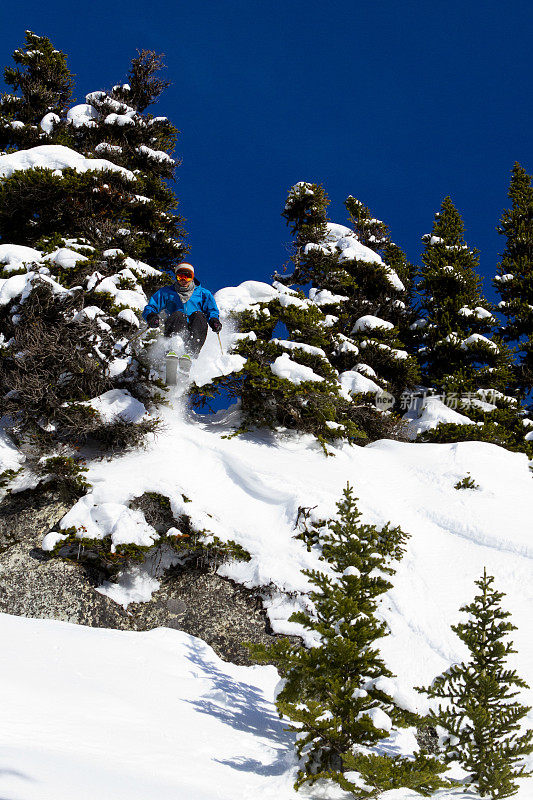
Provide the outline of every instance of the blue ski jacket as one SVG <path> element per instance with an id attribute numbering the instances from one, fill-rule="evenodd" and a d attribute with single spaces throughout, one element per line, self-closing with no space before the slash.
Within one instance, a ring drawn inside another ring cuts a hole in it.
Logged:
<path id="1" fill-rule="evenodd" d="M 146 321 L 149 314 L 153 313 L 157 314 L 164 309 L 169 315 L 177 311 L 183 311 L 188 318 L 196 311 L 201 311 L 206 317 L 208 321 L 214 318 L 219 318 L 219 311 L 214 297 L 211 292 L 197 283 L 191 297 L 184 304 L 174 286 L 166 285 L 154 293 L 141 314 Z"/>

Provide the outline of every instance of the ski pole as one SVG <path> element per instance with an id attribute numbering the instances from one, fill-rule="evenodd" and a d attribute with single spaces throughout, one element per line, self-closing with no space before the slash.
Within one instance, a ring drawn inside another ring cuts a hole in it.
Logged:
<path id="1" fill-rule="evenodd" d="M 123 349 L 135 341 L 139 338 L 148 330 L 148 326 L 143 326 L 145 327 L 141 328 L 138 332 L 128 339 L 125 345 L 123 345 Z"/>
<path id="2" fill-rule="evenodd" d="M 224 355 L 224 353 L 221 342 L 220 335 L 218 332 L 217 335 L 221 351 L 222 355 Z"/>

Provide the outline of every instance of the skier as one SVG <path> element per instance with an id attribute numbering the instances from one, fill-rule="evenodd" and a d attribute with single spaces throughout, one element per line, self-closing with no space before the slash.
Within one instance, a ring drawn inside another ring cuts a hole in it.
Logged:
<path id="1" fill-rule="evenodd" d="M 191 264 L 183 262 L 176 266 L 175 271 L 176 286 L 164 286 L 153 294 L 142 313 L 149 327 L 156 328 L 159 324 L 159 312 L 165 310 L 167 314 L 163 336 L 169 337 L 175 334 L 184 334 L 186 353 L 179 358 L 179 370 L 184 373 L 190 373 L 192 359 L 197 357 L 206 340 L 208 324 L 217 335 L 222 327 L 219 318 L 219 310 L 211 292 L 204 288 L 194 276 L 194 269 Z M 172 351 L 169 355 L 175 355 Z"/>

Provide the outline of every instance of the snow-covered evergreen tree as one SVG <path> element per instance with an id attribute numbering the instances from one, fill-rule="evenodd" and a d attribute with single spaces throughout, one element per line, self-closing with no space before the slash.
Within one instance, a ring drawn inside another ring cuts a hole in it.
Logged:
<path id="1" fill-rule="evenodd" d="M 252 646 L 252 651 L 260 660 L 275 663 L 284 681 L 277 699 L 278 712 L 291 720 L 291 729 L 298 732 L 297 751 L 304 761 L 295 787 L 324 778 L 334 781 L 357 797 L 372 797 L 378 791 L 405 785 L 427 795 L 444 783 L 438 776 L 445 769 L 436 759 L 420 753 L 413 761 L 404 757 L 392 757 L 366 751 L 391 735 L 395 724 L 413 720 L 394 700 L 393 675 L 384 663 L 377 646 L 379 639 L 387 635 L 387 625 L 376 616 L 380 596 L 393 586 L 387 578 L 395 572 L 393 564 L 402 557 L 408 534 L 387 524 L 381 530 L 363 523 L 351 487 L 347 486 L 338 505 L 336 518 L 305 530 L 307 542 L 322 545 L 322 558 L 327 565 L 327 571 L 305 571 L 313 587 L 309 595 L 314 608 L 292 614 L 291 621 L 300 623 L 313 638 L 313 646 L 305 648 L 281 638 L 270 647 Z"/>
<path id="2" fill-rule="evenodd" d="M 425 441 L 451 441 L 479 439 L 496 443 L 511 449 L 528 450 L 522 423 L 524 411 L 513 391 L 512 353 L 498 334 L 499 323 L 494 314 L 495 310 L 482 295 L 481 279 L 477 271 L 478 253 L 465 243 L 463 220 L 448 196 L 436 215 L 432 232 L 424 236 L 425 247 L 419 285 L 423 309 L 422 317 L 413 325 L 420 337 L 419 355 L 426 386 L 444 396 L 445 402 L 478 425 L 477 429 L 468 423 L 445 423 L 422 435 Z"/>
<path id="3" fill-rule="evenodd" d="M 118 246 L 130 255 L 144 260 L 163 270 L 182 260 L 184 254 L 182 220 L 176 213 L 177 200 L 167 182 L 173 180 L 178 162 L 173 158 L 178 132 L 166 117 L 152 115 L 145 109 L 156 101 L 168 84 L 157 75 L 163 67 L 162 58 L 153 52 L 143 50 L 132 61 L 127 83 L 116 85 L 109 91 L 94 91 L 87 94 L 85 104 L 78 105 L 68 111 L 70 146 L 90 157 L 103 158 L 133 173 L 135 177 L 135 189 L 123 197 L 108 189 L 122 210 L 114 225 L 107 217 L 107 229 L 95 224 L 105 247 Z"/>
<path id="4" fill-rule="evenodd" d="M 2 290 L 0 309 L 0 412 L 12 421 L 11 432 L 33 455 L 63 447 L 70 454 L 74 445 L 94 436 L 103 446 L 120 447 L 139 440 L 140 434 L 155 427 L 139 401 L 149 401 L 157 392 L 157 381 L 134 355 L 124 350 L 127 339 L 139 326 L 139 315 L 155 285 L 161 285 L 161 270 L 182 259 L 181 220 L 173 211 L 178 203 L 167 183 L 176 164 L 166 149 L 173 150 L 177 131 L 166 119 L 143 113 L 147 103 L 157 99 L 165 84 L 156 75 L 163 62 L 155 54 L 145 51 L 132 61 L 128 85 L 115 86 L 111 93 L 93 92 L 88 103 L 67 108 L 71 85 L 64 54 L 58 54 L 47 39 L 27 34 L 27 52 L 16 51 L 16 61 L 27 69 L 10 72 L 13 87 L 22 89 L 18 102 L 11 96 L 1 110 L 23 109 L 24 125 L 41 130 L 27 149 L 20 149 L 26 140 L 10 140 L 10 152 L 0 157 L 0 255 Z M 94 400 L 110 391 L 122 392 L 123 406 L 133 405 L 138 411 L 102 417 Z M 121 98 L 130 93 L 142 111 L 124 103 Z"/>
<path id="5" fill-rule="evenodd" d="M 384 387 L 393 387 L 384 379 L 374 380 L 374 371 L 367 363 L 359 363 L 359 347 L 346 316 L 355 322 L 358 316 L 343 310 L 351 298 L 345 293 L 337 293 L 353 281 L 341 263 L 342 249 L 335 245 L 346 233 L 351 234 L 350 245 L 359 248 L 391 277 L 391 271 L 374 252 L 360 245 L 348 229 L 327 222 L 327 197 L 322 187 L 315 184 L 300 182 L 290 190 L 283 214 L 295 235 L 293 254 L 294 272 L 290 275 L 277 275 L 272 287 L 263 286 L 262 297 L 234 315 L 240 332 L 235 351 L 246 360 L 240 372 L 232 377 L 213 381 L 211 387 L 195 388 L 193 392 L 198 402 L 222 385 L 240 400 L 244 431 L 252 426 L 266 426 L 276 430 L 296 430 L 313 434 L 323 444 L 339 439 L 362 443 L 385 437 L 400 438 L 403 433 L 399 419 L 391 413 L 381 413 L 376 406 L 376 394 L 382 395 Z M 403 362 L 407 354 L 394 348 L 396 331 L 386 329 L 389 344 L 375 343 L 380 359 L 394 362 L 397 376 L 405 369 Z M 310 284 L 307 294 L 302 289 Z"/>
<path id="6" fill-rule="evenodd" d="M 513 167 L 509 193 L 512 207 L 503 212 L 498 232 L 506 237 L 506 246 L 494 280 L 494 285 L 502 299 L 498 306 L 499 310 L 507 319 L 503 332 L 504 339 L 516 345 L 518 354 L 517 375 L 518 381 L 522 388 L 529 391 L 533 385 L 533 189 L 531 177 L 518 162 Z"/>
<path id="7" fill-rule="evenodd" d="M 313 184 L 298 184 L 290 190 L 284 214 L 296 236 L 295 273 L 279 279 L 286 285 L 301 286 L 310 281 L 312 286 L 309 296 L 319 301 L 324 311 L 335 319 L 332 328 L 336 343 L 328 355 L 333 366 L 340 372 L 355 372 L 363 377 L 355 380 L 359 391 L 384 389 L 399 397 L 404 389 L 413 386 L 419 377 L 415 360 L 408 355 L 399 336 L 399 328 L 408 316 L 408 299 L 405 286 L 393 268 L 382 260 L 380 253 L 387 253 L 403 270 L 406 278 L 410 277 L 411 270 L 400 248 L 392 243 L 384 223 L 372 217 L 369 210 L 358 200 L 350 196 L 345 203 L 356 232 L 328 221 L 322 188 Z M 306 202 L 311 210 L 318 206 L 321 210 L 320 222 L 311 230 L 302 221 L 302 208 Z"/>
<path id="8" fill-rule="evenodd" d="M 469 247 L 465 241 L 463 222 L 451 199 L 446 197 L 436 215 L 432 232 L 424 236 L 425 249 L 422 255 L 423 266 L 420 275 L 419 290 L 422 298 L 424 326 L 422 330 L 420 356 L 427 384 L 435 387 L 438 391 L 465 392 L 483 388 L 506 390 L 510 376 L 510 356 L 497 340 L 489 337 L 498 324 L 493 309 L 483 296 L 480 277 L 478 273 L 478 251 Z"/>
<path id="9" fill-rule="evenodd" d="M 177 131 L 167 118 L 145 113 L 146 105 L 155 102 L 167 84 L 156 75 L 162 67 L 161 58 L 151 51 L 142 51 L 132 62 L 127 83 L 114 86 L 110 92 L 97 91 L 87 94 L 86 102 L 67 109 L 69 78 L 65 55 L 57 53 L 46 38 L 42 47 L 47 59 L 60 59 L 63 70 L 53 85 L 54 71 L 42 69 L 35 76 L 32 71 L 37 56 L 30 50 L 23 58 L 29 62 L 26 75 L 13 82 L 24 89 L 29 85 L 27 96 L 8 95 L 5 104 L 12 115 L 19 106 L 25 110 L 24 116 L 33 133 L 26 135 L 17 122 L 10 144 L 17 149 L 26 149 L 34 143 L 38 145 L 60 145 L 101 163 L 67 172 L 60 165 L 61 175 L 37 171 L 51 151 L 30 149 L 28 159 L 37 169 L 20 171 L 3 188 L 0 214 L 0 232 L 4 241 L 32 245 L 53 229 L 55 234 L 84 237 L 104 249 L 119 248 L 132 257 L 140 258 L 159 268 L 166 268 L 182 259 L 184 254 L 182 220 L 176 213 L 177 200 L 168 183 L 174 176 L 176 162 L 171 155 L 176 143 Z M 45 109 L 41 95 L 49 97 L 51 112 Z M 8 118 L 3 129 L 12 131 L 12 123 Z M 38 78 L 49 83 L 32 88 Z M 39 212 L 34 208 L 36 196 L 39 200 Z M 30 106 L 35 97 L 36 107 Z"/>
<path id="10" fill-rule="evenodd" d="M 513 779 L 529 774 L 523 764 L 523 757 L 533 751 L 533 730 L 520 734 L 520 722 L 530 709 L 517 702 L 515 688 L 529 688 L 514 670 L 506 668 L 506 659 L 514 650 L 510 641 L 503 641 L 505 636 L 517 628 L 508 621 L 510 613 L 502 610 L 500 602 L 504 595 L 493 587 L 494 577 L 489 576 L 485 573 L 476 583 L 481 593 L 470 603 L 460 609 L 469 615 L 468 620 L 451 627 L 470 650 L 470 661 L 456 664 L 434 680 L 430 687 L 424 690 L 430 698 L 443 698 L 447 703 L 429 714 L 432 722 L 443 727 L 447 733 L 446 746 L 446 758 L 451 761 L 457 760 L 470 774 L 470 782 L 474 784 L 482 797 L 503 798 L 515 794 L 518 788 Z"/>
<path id="11" fill-rule="evenodd" d="M 13 54 L 14 66 L 6 67 L 4 71 L 4 82 L 17 93 L 3 93 L 0 99 L 0 150 L 23 149 L 49 143 L 49 135 L 53 127 L 64 121 L 74 84 L 73 77 L 68 68 L 66 55 L 54 48 L 49 38 L 26 31 L 24 47 L 16 49 Z"/>
<path id="12" fill-rule="evenodd" d="M 195 402 L 201 402 L 222 386 L 240 399 L 244 430 L 251 426 L 267 426 L 274 429 L 290 429 L 313 433 L 322 444 L 341 438 L 360 443 L 379 438 L 401 438 L 405 435 L 401 421 L 390 409 L 405 389 L 414 386 L 418 378 L 417 361 L 407 353 L 399 336 L 399 329 L 407 330 L 412 319 L 412 311 L 408 304 L 412 285 L 413 269 L 398 246 L 392 243 L 385 226 L 352 197 L 346 203 L 352 219 L 360 228 L 368 218 L 367 240 L 372 239 L 375 250 L 361 244 L 352 229 L 329 222 L 327 216 L 328 199 L 322 185 L 300 182 L 291 188 L 282 214 L 294 235 L 292 254 L 293 270 L 290 274 L 276 274 L 274 283 L 263 298 L 234 314 L 241 334 L 235 351 L 246 360 L 239 375 L 214 380 L 210 387 L 194 388 Z M 409 285 L 408 291 L 394 269 L 382 260 L 377 250 L 381 248 L 401 271 Z"/>
<path id="13" fill-rule="evenodd" d="M 378 438 L 402 436 L 402 426 L 395 414 L 378 412 L 376 395 L 383 396 L 386 389 L 400 394 L 417 376 L 416 364 L 399 345 L 397 329 L 394 324 L 371 315 L 382 307 L 381 299 L 376 300 L 375 277 L 379 274 L 388 292 L 386 302 L 401 316 L 401 300 L 396 307 L 395 289 L 402 293 L 404 288 L 398 277 L 375 252 L 361 245 L 350 229 L 327 222 L 327 197 L 322 186 L 301 181 L 290 189 L 283 214 L 295 237 L 293 253 L 294 272 L 290 275 L 277 275 L 269 298 L 238 314 L 237 323 L 242 335 L 235 351 L 247 360 L 240 374 L 233 383 L 232 392 L 240 398 L 245 426 L 254 425 L 293 429 L 314 434 L 322 444 L 341 438 L 361 443 Z M 365 280 L 355 279 L 348 264 L 356 259 L 365 263 Z M 379 362 L 380 374 L 370 364 Z M 219 382 L 227 386 L 227 378 Z"/>

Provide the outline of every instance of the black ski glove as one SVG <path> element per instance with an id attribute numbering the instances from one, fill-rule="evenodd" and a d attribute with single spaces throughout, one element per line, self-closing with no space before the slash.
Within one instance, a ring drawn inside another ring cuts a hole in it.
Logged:
<path id="1" fill-rule="evenodd" d="M 222 327 L 222 326 L 218 318 L 213 317 L 209 320 L 209 324 L 211 328 L 215 333 L 219 333 Z"/>
<path id="2" fill-rule="evenodd" d="M 149 327 L 152 328 L 157 328 L 159 325 L 159 317 L 156 313 L 152 312 L 147 316 L 146 321 Z"/>

